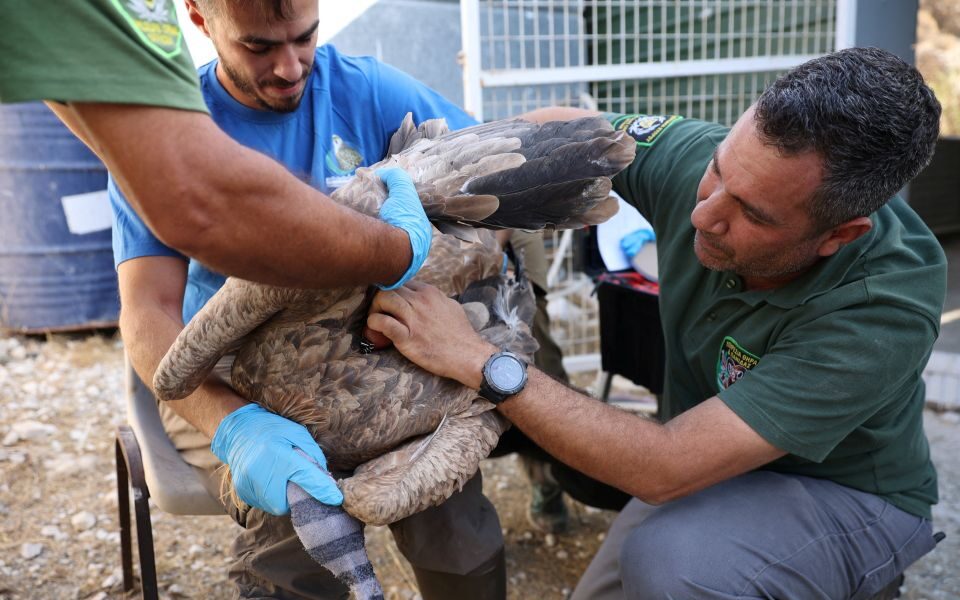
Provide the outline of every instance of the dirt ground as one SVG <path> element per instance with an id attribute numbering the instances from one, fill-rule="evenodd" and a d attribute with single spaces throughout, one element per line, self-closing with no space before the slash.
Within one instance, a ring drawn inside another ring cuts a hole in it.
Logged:
<path id="1" fill-rule="evenodd" d="M 40 338 L 0 337 L 0 599 L 105 599 L 122 597 L 112 433 L 122 420 L 122 347 L 117 338 L 89 335 Z M 569 502 L 575 524 L 567 535 L 544 536 L 526 523 L 527 485 L 515 458 L 507 457 L 484 462 L 485 490 L 497 506 L 506 535 L 510 600 L 566 598 L 603 538 L 613 514 Z M 153 512 L 161 598 L 229 599 L 231 591 L 225 574 L 230 542 L 236 526 L 226 517 L 182 517 Z M 939 548 L 910 569 L 903 597 L 914 600 L 960 598 L 960 576 L 956 569 L 960 555 L 960 419 L 956 413 L 929 413 L 927 426 L 941 480 L 941 504 L 935 507 L 935 525 L 949 535 Z M 385 528 L 368 528 L 368 548 L 389 599 L 412 600 L 419 597 L 410 571 Z"/>

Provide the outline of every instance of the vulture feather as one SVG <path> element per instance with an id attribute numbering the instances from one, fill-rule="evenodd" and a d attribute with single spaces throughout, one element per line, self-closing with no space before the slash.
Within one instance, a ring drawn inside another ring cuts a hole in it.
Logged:
<path id="1" fill-rule="evenodd" d="M 373 290 L 364 287 L 318 290 L 281 288 L 230 278 L 181 333 L 158 367 L 153 384 L 161 400 L 181 399 L 195 390 L 224 355 L 234 354 L 230 385 L 245 398 L 306 426 L 323 450 L 332 472 L 348 475 L 339 480 L 346 512 L 367 523 L 388 524 L 443 501 L 473 476 L 508 424 L 476 391 L 418 368 L 393 349 L 364 354 L 360 340 Z M 460 298 L 476 330 L 492 343 L 531 359 L 537 345 L 528 330 L 534 313 L 533 295 L 523 277 L 511 279 L 501 274 L 502 252 L 489 228 L 574 228 L 602 222 L 616 211 L 616 201 L 609 197 L 610 178 L 631 162 L 636 148 L 631 139 L 599 117 L 539 125 L 519 120 L 493 122 L 446 134 L 443 121 L 429 121 L 415 128 L 409 114 L 390 143 L 390 156 L 371 168 L 359 168 L 353 180 L 332 194 L 334 200 L 366 214 L 376 215 L 387 191 L 373 170 L 383 167 L 401 167 L 413 178 L 427 213 L 435 225 L 430 255 L 416 279 L 437 286 L 449 296 Z"/>

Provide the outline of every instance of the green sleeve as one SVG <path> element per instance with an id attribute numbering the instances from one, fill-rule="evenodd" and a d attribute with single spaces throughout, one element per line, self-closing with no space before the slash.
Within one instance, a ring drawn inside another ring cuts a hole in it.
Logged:
<path id="1" fill-rule="evenodd" d="M 174 0 L 29 0 L 8 3 L 4 14 L 5 32 L 0 38 L 0 102 L 7 103 L 43 100 L 66 102 L 98 102 L 148 105 L 208 112 L 200 91 L 196 73 L 175 13 Z"/>

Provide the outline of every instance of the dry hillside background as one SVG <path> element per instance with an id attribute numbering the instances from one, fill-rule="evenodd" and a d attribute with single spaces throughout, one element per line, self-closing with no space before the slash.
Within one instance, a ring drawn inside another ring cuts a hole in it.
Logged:
<path id="1" fill-rule="evenodd" d="M 917 66 L 937 95 L 944 109 L 941 125 L 941 134 L 945 136 L 960 136 L 960 0 L 920 0 L 916 54 Z"/>

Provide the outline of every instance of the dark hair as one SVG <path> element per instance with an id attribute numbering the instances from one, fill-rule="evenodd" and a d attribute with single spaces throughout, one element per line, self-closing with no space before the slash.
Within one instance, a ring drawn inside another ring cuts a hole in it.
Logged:
<path id="1" fill-rule="evenodd" d="M 234 5 L 241 4 L 245 4 L 254 6 L 260 9 L 262 16 L 265 21 L 282 21 L 291 19 L 294 15 L 291 0 L 197 0 L 197 4 L 207 11 L 207 17 L 220 17 L 223 13 L 223 7 L 222 3 L 228 2 Z"/>
<path id="2" fill-rule="evenodd" d="M 824 179 L 814 197 L 810 212 L 815 225 L 823 231 L 854 218 L 869 215 L 882 206 L 930 162 L 939 132 L 940 104 L 917 70 L 893 54 L 877 48 L 850 48 L 808 61 L 778 78 L 757 100 L 754 117 L 761 139 L 787 155 L 815 151 L 823 161 Z"/>

